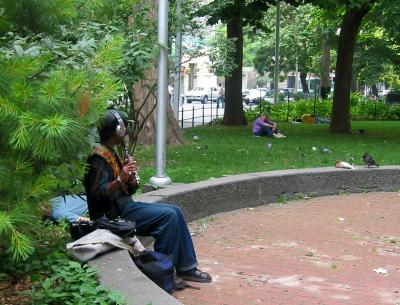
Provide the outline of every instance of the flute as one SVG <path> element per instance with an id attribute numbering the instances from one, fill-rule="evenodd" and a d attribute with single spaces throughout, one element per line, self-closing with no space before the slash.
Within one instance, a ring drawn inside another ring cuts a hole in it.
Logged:
<path id="1" fill-rule="evenodd" d="M 134 162 L 134 158 L 130 155 L 128 150 L 125 144 L 123 143 L 122 142 L 121 146 L 125 153 L 125 155 L 126 159 L 130 162 Z M 129 175 L 134 175 L 134 178 L 138 186 L 140 185 L 140 177 L 137 171 L 133 172 L 134 173 L 129 172 Z"/>

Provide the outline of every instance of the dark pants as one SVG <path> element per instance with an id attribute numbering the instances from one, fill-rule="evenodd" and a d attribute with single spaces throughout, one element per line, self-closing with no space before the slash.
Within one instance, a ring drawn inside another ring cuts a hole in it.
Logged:
<path id="1" fill-rule="evenodd" d="M 273 135 L 273 129 L 272 127 L 268 127 L 264 126 L 262 130 L 260 132 L 256 133 L 253 133 L 257 136 L 264 136 L 264 135 L 272 137 Z"/>
<path id="2" fill-rule="evenodd" d="M 122 218 L 136 222 L 137 235 L 150 236 L 155 238 L 154 250 L 166 254 L 172 254 L 176 271 L 185 271 L 193 269 L 197 266 L 197 261 L 192 239 L 183 215 L 179 207 L 169 204 L 135 202 L 131 201 L 124 204 L 123 210 L 121 214 Z"/>

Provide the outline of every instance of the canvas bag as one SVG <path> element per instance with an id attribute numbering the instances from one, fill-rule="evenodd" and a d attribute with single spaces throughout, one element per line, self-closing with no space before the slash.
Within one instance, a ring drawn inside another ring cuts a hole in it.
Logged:
<path id="1" fill-rule="evenodd" d="M 114 234 L 108 230 L 100 229 L 96 229 L 96 230 L 88 234 L 77 240 L 66 245 L 68 255 L 80 261 L 85 262 L 90 260 L 103 253 L 108 252 L 113 249 L 118 248 L 127 250 L 134 255 L 144 250 L 145 249 L 138 239 L 135 237 L 126 238 L 122 238 Z"/>

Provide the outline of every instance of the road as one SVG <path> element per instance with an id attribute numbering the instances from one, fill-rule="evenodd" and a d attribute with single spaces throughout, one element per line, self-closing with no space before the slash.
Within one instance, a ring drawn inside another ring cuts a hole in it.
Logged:
<path id="1" fill-rule="evenodd" d="M 187 128 L 202 125 L 207 125 L 211 121 L 218 118 L 222 119 L 224 115 L 224 108 L 217 108 L 215 102 L 206 104 L 201 104 L 201 102 L 192 102 L 191 104 L 185 103 L 179 107 L 179 123 L 182 127 L 182 112 L 183 114 L 183 128 Z M 249 108 L 257 107 L 257 105 L 248 106 L 244 104 L 244 109 Z"/>
<path id="2" fill-rule="evenodd" d="M 224 114 L 224 108 L 217 108 L 215 102 L 206 104 L 201 104 L 201 102 L 192 102 L 191 104 L 185 103 L 179 108 L 179 122 L 182 127 L 182 114 L 183 116 L 183 128 L 193 127 L 200 125 L 205 125 L 214 119 L 218 118 L 222 118 Z"/>

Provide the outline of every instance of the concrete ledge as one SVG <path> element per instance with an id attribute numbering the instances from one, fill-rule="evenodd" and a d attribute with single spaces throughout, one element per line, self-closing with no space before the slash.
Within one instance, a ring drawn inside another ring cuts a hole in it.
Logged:
<path id="1" fill-rule="evenodd" d="M 322 168 L 286 170 L 244 174 L 188 184 L 174 184 L 162 189 L 134 197 L 134 201 L 142 201 L 152 203 L 159 202 L 174 203 L 181 207 L 187 220 L 191 221 L 217 213 L 241 208 L 250 207 L 276 202 L 281 195 L 290 200 L 296 194 L 319 196 L 333 195 L 343 193 L 353 193 L 387 191 L 398 191 L 400 187 L 400 166 L 387 166 L 379 168 L 369 168 L 359 167 L 354 170 L 350 170 L 331 168 Z M 100 267 L 100 281 L 110 288 L 121 291 L 131 305 L 146 305 L 150 302 L 154 305 L 175 305 L 182 304 L 155 285 L 137 269 L 126 251 L 118 251 L 104 255 L 90 263 Z"/>
<path id="2" fill-rule="evenodd" d="M 180 206 L 188 222 L 217 213 L 247 207 L 251 207 L 276 202 L 281 195 L 289 199 L 296 193 L 301 193 L 305 195 L 322 196 L 344 193 L 354 193 L 384 191 L 396 191 L 400 189 L 400 166 L 386 166 L 378 168 L 372 168 L 358 167 L 354 170 L 331 168 L 298 169 L 253 173 L 237 175 L 188 184 L 182 184 L 172 185 L 162 189 L 134 197 L 134 201 L 175 203 Z"/>
<path id="3" fill-rule="evenodd" d="M 118 291 L 122 293 L 127 301 L 127 305 L 184 305 L 160 288 L 144 275 L 136 266 L 133 262 L 127 250 L 117 250 L 98 257 L 88 263 L 91 265 L 100 268 L 97 274 L 101 283 L 110 289 Z"/>

